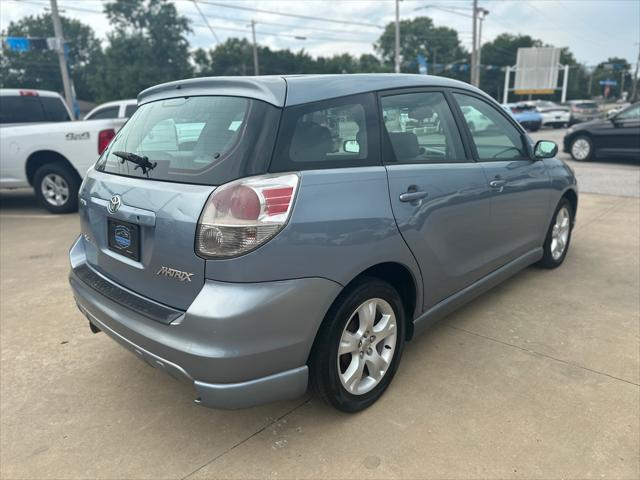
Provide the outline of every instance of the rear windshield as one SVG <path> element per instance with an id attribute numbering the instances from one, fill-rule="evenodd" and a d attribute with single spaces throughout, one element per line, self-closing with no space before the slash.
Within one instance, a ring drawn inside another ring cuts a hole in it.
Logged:
<path id="1" fill-rule="evenodd" d="M 219 96 L 203 96 L 166 99 L 153 102 L 140 106 L 121 130 L 96 164 L 96 170 L 119 175 L 187 183 L 218 185 L 243 176 L 266 173 L 268 162 L 272 152 L 278 125 L 280 110 L 261 101 L 237 97 Z M 157 165 L 146 173 L 133 162 L 120 159 L 114 152 L 127 152 L 145 158 Z"/>
<path id="2" fill-rule="evenodd" d="M 596 109 L 598 108 L 596 103 L 592 102 L 582 102 L 584 103 L 579 103 L 575 104 L 575 107 L 578 109 Z"/>
<path id="3" fill-rule="evenodd" d="M 35 95 L 21 96 L 15 95 L 4 95 L 0 97 L 0 124 L 28 123 L 43 122 L 57 122 L 70 120 L 68 112 L 64 105 L 59 97 L 42 97 Z"/>

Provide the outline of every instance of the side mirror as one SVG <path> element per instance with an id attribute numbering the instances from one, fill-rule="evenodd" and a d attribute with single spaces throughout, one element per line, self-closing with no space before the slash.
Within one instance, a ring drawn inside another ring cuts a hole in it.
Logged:
<path id="1" fill-rule="evenodd" d="M 555 142 L 551 141 L 543 140 L 539 140 L 536 144 L 534 148 L 534 155 L 536 159 L 542 159 L 551 158 L 556 156 L 558 152 L 558 148 Z"/>
<path id="2" fill-rule="evenodd" d="M 343 150 L 347 153 L 352 153 L 356 154 L 360 152 L 360 148 L 359 144 L 357 140 L 348 140 L 343 142 Z"/>

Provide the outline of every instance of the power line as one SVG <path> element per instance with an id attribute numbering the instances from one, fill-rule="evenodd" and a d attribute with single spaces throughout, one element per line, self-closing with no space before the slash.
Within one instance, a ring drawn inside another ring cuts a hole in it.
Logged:
<path id="1" fill-rule="evenodd" d="M 373 34 L 370 32 L 346 32 L 343 30 L 338 30 L 304 25 L 304 30 L 309 30 L 342 35 L 346 34 L 351 35 L 360 35 L 364 36 Z M 220 19 L 240 23 L 245 23 L 250 22 L 251 19 L 247 18 L 235 18 L 216 14 L 204 13 L 209 18 Z M 261 20 L 259 23 L 266 25 L 277 26 L 289 28 L 297 28 L 289 24 Z M 185 13 L 185 15 L 196 16 L 195 14 Z"/>
<path id="2" fill-rule="evenodd" d="M 230 5 L 222 3 L 200 0 L 204 4 L 220 7 L 248 11 L 295 18 L 341 24 L 346 25 L 357 25 L 367 27 L 373 27 L 381 29 L 385 28 L 379 25 L 367 22 L 359 22 L 335 19 L 330 18 L 296 14 L 283 12 L 279 12 L 255 8 L 236 5 Z"/>
<path id="3" fill-rule="evenodd" d="M 202 10 L 201 10 L 197 0 L 193 0 L 193 3 L 196 8 L 200 14 L 200 15 L 210 31 L 216 42 L 216 43 L 220 43 L 218 37 L 213 29 L 209 23 L 207 17 L 203 14 Z"/>

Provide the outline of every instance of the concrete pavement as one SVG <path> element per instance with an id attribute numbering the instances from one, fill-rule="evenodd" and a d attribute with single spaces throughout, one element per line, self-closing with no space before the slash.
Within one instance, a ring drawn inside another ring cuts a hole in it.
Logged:
<path id="1" fill-rule="evenodd" d="M 193 405 L 190 389 L 146 365 L 103 335 L 91 335 L 86 321 L 76 309 L 67 284 L 67 250 L 78 230 L 77 216 L 51 216 L 33 208 L 28 197 L 3 197 L 0 215 L 0 478 L 7 478 L 459 478 L 640 478 L 640 199 L 595 195 L 581 195 L 577 226 L 566 263 L 554 272 L 531 267 L 443 321 L 429 332 L 409 343 L 397 376 L 382 400 L 357 416 L 338 413 L 311 397 L 240 411 L 215 411 Z"/>
<path id="2" fill-rule="evenodd" d="M 563 146 L 563 139 L 567 129 L 556 129 L 545 128 L 529 134 L 535 141 L 544 139 L 556 142 L 559 148 L 558 158 L 565 161 L 575 170 L 581 193 L 596 193 L 621 196 L 631 196 L 640 197 L 640 159 L 609 159 L 586 162 L 578 162 L 573 160 L 569 154 L 562 152 Z"/>

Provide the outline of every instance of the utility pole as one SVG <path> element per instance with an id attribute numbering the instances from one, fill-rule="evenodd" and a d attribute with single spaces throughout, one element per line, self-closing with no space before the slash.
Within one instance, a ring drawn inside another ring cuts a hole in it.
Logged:
<path id="1" fill-rule="evenodd" d="M 432 58 L 433 70 L 432 74 L 435 75 L 437 70 L 437 53 L 438 47 L 433 47 L 432 50 Z"/>
<path id="2" fill-rule="evenodd" d="M 476 86 L 477 84 L 476 80 L 477 68 L 477 25 L 478 9 L 477 0 L 473 0 L 472 25 L 472 45 L 471 60 L 470 81 L 472 85 Z"/>
<path id="3" fill-rule="evenodd" d="M 396 14 L 395 25 L 395 73 L 400 73 L 400 34 L 399 11 L 399 4 L 400 0 L 396 0 L 395 5 Z"/>
<path id="4" fill-rule="evenodd" d="M 69 76 L 69 72 L 66 59 L 64 47 L 65 43 L 64 40 L 63 31 L 58 9 L 57 0 L 50 0 L 51 10 L 55 36 L 57 40 L 57 51 L 66 102 L 74 120 L 75 118 L 73 95 L 72 81 Z"/>
<path id="5" fill-rule="evenodd" d="M 637 59 L 635 71 L 634 75 L 632 93 L 631 97 L 631 101 L 634 102 L 637 100 L 638 86 L 638 73 L 640 65 L 640 46 L 639 48 L 638 59 Z"/>
<path id="6" fill-rule="evenodd" d="M 259 75 L 259 69 L 258 54 L 257 43 L 256 39 L 255 26 L 256 22 L 253 20 L 251 20 L 251 24 L 253 43 L 253 55 L 254 71 L 254 75 Z"/>
<path id="7" fill-rule="evenodd" d="M 483 22 L 485 18 L 489 13 L 489 11 L 483 8 L 479 8 L 478 10 L 481 15 L 479 18 L 480 24 L 479 22 L 478 37 L 477 53 L 476 80 L 475 84 L 478 88 L 480 86 L 481 74 L 481 60 L 482 38 L 482 30 Z"/>

